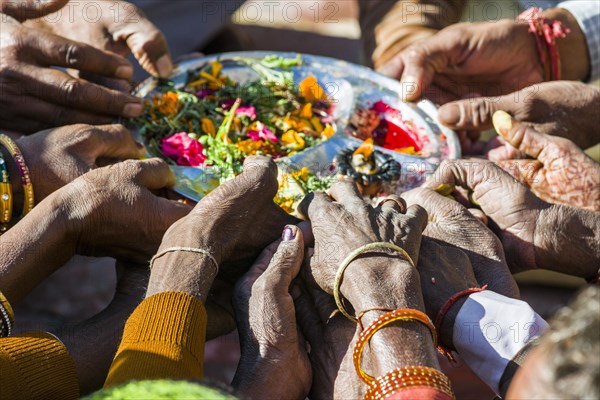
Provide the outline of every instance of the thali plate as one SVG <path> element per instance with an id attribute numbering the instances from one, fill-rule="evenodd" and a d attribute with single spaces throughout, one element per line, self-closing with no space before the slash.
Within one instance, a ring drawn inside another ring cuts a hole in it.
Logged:
<path id="1" fill-rule="evenodd" d="M 390 154 L 402 164 L 402 174 L 396 189 L 397 194 L 420 185 L 427 174 L 434 172 L 439 162 L 445 159 L 460 158 L 460 146 L 456 133 L 437 123 L 437 107 L 427 99 L 416 103 L 407 103 L 400 100 L 402 88 L 399 82 L 379 74 L 366 67 L 327 57 L 300 54 L 302 64 L 290 69 L 294 77 L 294 82 L 299 82 L 310 74 L 314 75 L 325 91 L 335 104 L 334 115 L 336 134 L 328 140 L 314 147 L 292 156 L 276 160 L 281 169 L 288 168 L 298 169 L 305 166 L 315 173 L 330 172 L 334 156 L 341 150 L 348 147 L 357 147 L 361 141 L 349 135 L 346 129 L 350 119 L 356 109 L 368 107 L 380 100 L 399 110 L 403 120 L 410 120 L 427 139 L 426 154 L 422 156 L 405 154 L 377 147 L 377 150 Z M 219 184 L 219 177 L 215 169 L 208 167 L 186 167 L 170 165 L 177 179 L 174 191 L 194 201 L 198 201 Z M 179 64 L 170 78 L 177 89 L 185 85 L 188 71 L 197 69 L 214 61 L 225 61 L 241 57 L 261 60 L 266 56 L 275 55 L 287 58 L 295 58 L 299 55 L 295 53 L 258 51 L 254 52 L 235 52 L 215 54 L 188 60 Z M 240 64 L 224 63 L 223 74 L 240 83 L 258 79 L 258 75 L 250 68 Z M 140 84 L 133 93 L 143 98 L 151 98 L 155 93 L 158 83 L 156 79 L 150 78 Z M 144 138 L 137 133 L 139 141 L 145 142 Z"/>

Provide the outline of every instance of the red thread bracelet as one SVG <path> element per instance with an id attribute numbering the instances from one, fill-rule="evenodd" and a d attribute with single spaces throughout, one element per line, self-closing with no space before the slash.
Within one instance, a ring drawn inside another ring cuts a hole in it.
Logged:
<path id="1" fill-rule="evenodd" d="M 542 9 L 534 7 L 523 12 L 517 17 L 517 21 L 527 22 L 529 25 L 529 32 L 533 33 L 535 37 L 539 58 L 546 72 L 548 69 L 548 54 L 550 59 L 549 61 L 550 77 L 546 75 L 545 80 L 561 80 L 561 63 L 559 51 L 556 43 L 556 39 L 565 37 L 570 33 L 570 29 L 566 27 L 559 21 L 554 20 L 549 22 L 542 14 Z"/>
<path id="2" fill-rule="evenodd" d="M 439 334 L 441 331 L 441 326 L 446 315 L 450 309 L 458 300 L 471 294 L 483 291 L 487 289 L 487 285 L 482 286 L 484 287 L 478 288 L 469 288 L 459 292 L 450 297 L 444 304 L 439 311 L 434 324 L 436 330 Z M 438 345 L 438 351 L 444 355 L 452 362 L 454 359 L 449 350 L 443 348 L 441 345 Z"/>

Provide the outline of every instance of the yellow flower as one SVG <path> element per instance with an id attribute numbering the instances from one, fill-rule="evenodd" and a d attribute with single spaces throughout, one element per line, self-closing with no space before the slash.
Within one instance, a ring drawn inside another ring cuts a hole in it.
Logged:
<path id="1" fill-rule="evenodd" d="M 216 129 L 211 119 L 204 117 L 206 118 L 201 118 L 201 126 L 203 131 L 207 134 L 213 137 L 214 137 L 216 133 Z"/>
<path id="2" fill-rule="evenodd" d="M 324 130 L 322 131 L 321 136 L 321 137 L 326 140 L 332 137 L 335 133 L 334 129 L 333 128 L 330 124 L 326 124 L 326 126 Z"/>
<path id="3" fill-rule="evenodd" d="M 327 96 L 323 89 L 318 83 L 316 79 L 313 75 L 310 75 L 302 81 L 299 86 L 299 94 L 303 97 L 309 102 L 313 103 L 319 101 L 327 100 Z"/>
<path id="4" fill-rule="evenodd" d="M 160 112 L 164 115 L 169 116 L 173 116 L 177 113 L 179 109 L 179 105 L 178 94 L 174 92 L 166 92 L 160 97 L 154 97 L 152 101 L 154 107 Z"/>
<path id="5" fill-rule="evenodd" d="M 299 115 L 302 118 L 310 119 L 312 117 L 313 113 L 312 108 L 312 104 L 310 103 L 306 103 L 301 109 Z"/>
<path id="6" fill-rule="evenodd" d="M 294 172 L 293 171 L 292 176 L 302 180 L 302 181 L 307 183 L 310 172 L 308 168 L 307 167 L 303 167 L 300 171 Z"/>
<path id="7" fill-rule="evenodd" d="M 188 86 L 194 87 L 203 85 L 207 84 L 210 88 L 215 90 L 220 88 L 225 85 L 225 78 L 220 76 L 220 73 L 222 69 L 222 64 L 219 62 L 211 62 L 211 74 L 204 71 L 199 72 L 201 78 L 188 84 Z"/>
<path id="8" fill-rule="evenodd" d="M 414 146 L 407 146 L 409 147 L 397 148 L 399 149 L 394 149 L 395 151 L 400 153 L 412 155 L 417 155 L 420 153 L 415 150 Z"/>
<path id="9" fill-rule="evenodd" d="M 297 131 L 290 129 L 286 133 L 282 135 L 281 139 L 283 145 L 294 150 L 302 150 L 305 146 L 305 142 L 303 138 L 299 135 Z"/>
<path id="10" fill-rule="evenodd" d="M 316 116 L 313 116 L 310 121 L 312 126 L 314 127 L 315 132 L 319 134 L 323 132 L 324 130 L 324 128 L 321 122 L 320 117 Z"/>

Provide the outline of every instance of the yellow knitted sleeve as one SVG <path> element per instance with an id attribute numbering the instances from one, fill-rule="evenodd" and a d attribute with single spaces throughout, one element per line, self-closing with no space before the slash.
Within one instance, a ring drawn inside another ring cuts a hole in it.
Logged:
<path id="1" fill-rule="evenodd" d="M 194 297 L 184 293 L 166 292 L 157 294 L 146 299 L 136 308 L 126 323 L 121 343 L 111 366 L 104 387 L 114 386 L 132 380 L 161 379 L 198 379 L 203 377 L 203 360 L 207 315 L 203 304 Z"/>
<path id="2" fill-rule="evenodd" d="M 27 399 L 62 400 L 77 399 L 79 395 L 79 388 L 78 379 L 74 363 L 65 346 L 56 338 L 50 334 L 41 332 L 26 334 L 0 338 L 0 399 Z"/>

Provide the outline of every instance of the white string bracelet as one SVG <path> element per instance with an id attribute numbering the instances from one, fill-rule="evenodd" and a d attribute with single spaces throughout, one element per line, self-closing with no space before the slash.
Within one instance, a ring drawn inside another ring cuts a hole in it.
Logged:
<path id="1" fill-rule="evenodd" d="M 200 254 L 207 256 L 211 260 L 215 267 L 215 274 L 219 274 L 219 265 L 217 261 L 213 255 L 209 251 L 202 249 L 190 247 L 170 247 L 158 253 L 154 256 L 152 258 L 149 265 L 150 269 L 152 269 L 154 261 L 168 253 L 180 251 L 184 252 L 188 252 Z"/>

